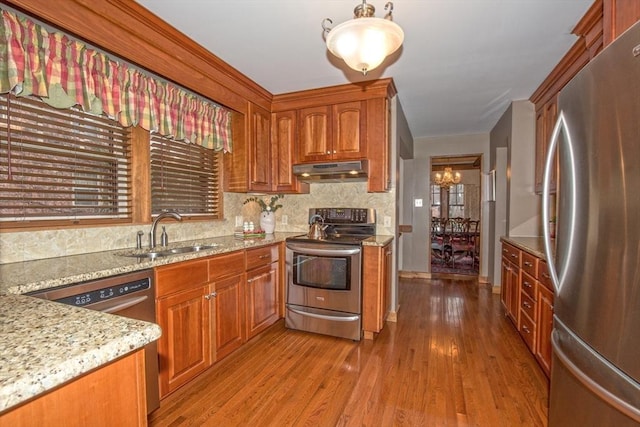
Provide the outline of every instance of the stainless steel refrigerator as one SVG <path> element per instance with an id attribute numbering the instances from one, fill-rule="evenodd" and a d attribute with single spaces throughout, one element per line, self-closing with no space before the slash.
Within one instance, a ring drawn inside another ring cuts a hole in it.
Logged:
<path id="1" fill-rule="evenodd" d="M 640 426 L 640 24 L 636 24 L 605 49 L 571 80 L 559 94 L 558 119 L 551 141 L 551 152 L 555 146 L 559 157 L 559 186 L 557 204 L 557 230 L 555 243 L 548 238 L 549 201 L 548 196 L 551 157 L 547 157 L 543 200 L 546 253 L 555 287 L 553 345 L 549 418 L 549 427 L 586 426 Z"/>

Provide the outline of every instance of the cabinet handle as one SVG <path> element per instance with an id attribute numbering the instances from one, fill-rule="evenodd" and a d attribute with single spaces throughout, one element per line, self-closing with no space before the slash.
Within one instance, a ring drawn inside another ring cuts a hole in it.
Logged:
<path id="1" fill-rule="evenodd" d="M 526 325 L 523 325 L 522 328 L 525 333 L 529 334 L 531 333 L 529 329 Z"/>
<path id="2" fill-rule="evenodd" d="M 533 264 L 531 262 L 525 261 L 524 264 L 525 266 L 532 267 Z"/>
<path id="3" fill-rule="evenodd" d="M 523 304 L 524 307 L 528 309 L 531 309 L 531 305 L 527 302 L 529 301 L 524 301 Z"/>
<path id="4" fill-rule="evenodd" d="M 264 254 L 266 255 L 261 255 L 260 254 L 259 259 L 263 259 L 271 257 L 270 256 L 270 254 Z"/>
<path id="5" fill-rule="evenodd" d="M 270 270 L 269 272 L 261 274 L 261 275 L 253 277 L 247 280 L 247 283 L 252 283 L 252 282 L 262 278 L 264 277 L 268 277 L 269 276 L 275 272 L 275 270 Z"/>
<path id="6" fill-rule="evenodd" d="M 528 281 L 524 281 L 523 285 L 528 288 L 532 288 L 532 286 Z"/>
<path id="7" fill-rule="evenodd" d="M 547 279 L 551 278 L 550 277 L 550 275 L 546 273 L 542 273 L 542 276 Z"/>
<path id="8" fill-rule="evenodd" d="M 334 154 L 338 151 L 335 150 L 333 150 L 333 154 Z"/>
<path id="9" fill-rule="evenodd" d="M 210 300 L 212 298 L 217 296 L 217 292 L 213 292 L 209 294 L 204 297 L 206 300 Z"/>
<path id="10" fill-rule="evenodd" d="M 508 249 L 503 249 L 504 254 L 505 253 L 508 253 L 509 252 Z"/>
<path id="11" fill-rule="evenodd" d="M 511 254 L 512 259 L 513 258 L 517 258 L 518 257 L 517 254 Z"/>
<path id="12" fill-rule="evenodd" d="M 331 154 L 330 150 L 327 150 L 326 154 Z"/>

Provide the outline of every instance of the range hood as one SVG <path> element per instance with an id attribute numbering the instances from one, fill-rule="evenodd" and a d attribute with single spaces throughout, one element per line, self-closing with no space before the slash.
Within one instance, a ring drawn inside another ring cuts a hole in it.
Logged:
<path id="1" fill-rule="evenodd" d="M 300 181 L 307 182 L 339 182 L 366 181 L 368 173 L 368 160 L 356 160 L 354 161 L 324 162 L 322 163 L 302 164 L 293 165 L 293 173 L 297 176 Z"/>

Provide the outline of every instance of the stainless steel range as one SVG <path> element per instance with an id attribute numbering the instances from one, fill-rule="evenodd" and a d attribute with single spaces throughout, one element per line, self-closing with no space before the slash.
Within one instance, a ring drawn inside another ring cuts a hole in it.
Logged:
<path id="1" fill-rule="evenodd" d="M 362 328 L 361 316 L 362 310 L 362 240 L 375 235 L 376 218 L 374 209 L 360 208 L 315 208 L 309 210 L 309 222 L 319 219 L 324 229 L 323 238 L 311 238 L 307 235 L 288 238 L 286 244 L 287 296 L 285 324 L 288 328 L 347 338 L 357 340 L 361 340 Z"/>

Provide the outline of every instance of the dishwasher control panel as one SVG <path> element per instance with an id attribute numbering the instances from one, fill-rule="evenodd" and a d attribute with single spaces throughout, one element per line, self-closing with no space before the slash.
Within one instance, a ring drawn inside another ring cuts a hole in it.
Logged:
<path id="1" fill-rule="evenodd" d="M 55 299 L 54 301 L 69 305 L 81 307 L 98 302 L 103 301 L 141 291 L 148 290 L 151 286 L 149 277 L 135 281 L 90 291 L 79 294 L 71 295 L 63 298 Z"/>

